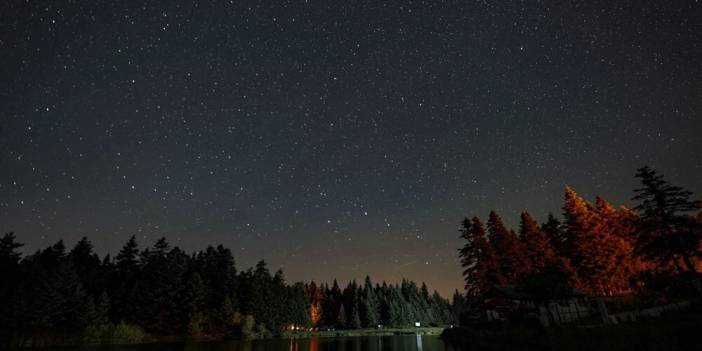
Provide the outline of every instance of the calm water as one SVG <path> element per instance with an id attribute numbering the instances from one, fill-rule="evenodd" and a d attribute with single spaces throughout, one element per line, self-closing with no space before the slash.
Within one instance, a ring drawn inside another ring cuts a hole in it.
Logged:
<path id="1" fill-rule="evenodd" d="M 300 339 L 235 341 L 169 344 L 158 344 L 131 346 L 105 346 L 80 348 L 85 351 L 225 351 L 453 351 L 456 350 L 447 346 L 436 336 L 404 335 L 390 336 L 346 337 Z"/>

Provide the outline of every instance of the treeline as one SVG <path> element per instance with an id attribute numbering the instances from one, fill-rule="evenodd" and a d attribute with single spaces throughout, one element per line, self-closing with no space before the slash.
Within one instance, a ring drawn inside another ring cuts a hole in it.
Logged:
<path id="1" fill-rule="evenodd" d="M 10 232 L 0 239 L 0 345 L 9 343 L 34 345 L 79 342 L 78 337 L 88 342 L 138 342 L 149 336 L 265 337 L 291 328 L 306 329 L 316 326 L 331 326 L 337 328 L 373 327 L 379 324 L 396 327 L 410 325 L 415 322 L 443 324 L 451 323 L 454 319 L 450 304 L 436 293 L 429 294 L 424 284 L 420 290 L 414 282 L 403 281 L 400 285 L 372 285 L 369 277 L 361 287 L 353 281 L 342 291 L 335 281 L 332 287 L 301 283 L 287 284 L 281 269 L 272 274 L 264 261 L 243 272 L 237 272 L 231 251 L 221 245 L 190 254 L 169 245 L 165 238 L 159 239 L 152 247 L 140 249 L 133 236 L 113 259 L 109 254 L 101 259 L 87 238 L 82 239 L 69 251 L 62 241 L 23 258 L 17 250 L 22 246 Z"/>
<path id="2" fill-rule="evenodd" d="M 490 212 L 486 225 L 477 217 L 464 219 L 460 232 L 465 244 L 460 253 L 467 297 L 471 303 L 479 302 L 482 295 L 493 287 L 512 286 L 518 289 L 545 296 L 564 294 L 576 289 L 589 294 L 602 296 L 623 295 L 670 288 L 673 279 L 682 275 L 695 275 L 701 266 L 702 250 L 702 215 L 700 201 L 691 200 L 692 193 L 669 183 L 654 170 L 646 167 L 637 170 L 636 176 L 643 186 L 635 191 L 636 208 L 630 209 L 623 207 L 616 208 L 601 197 L 597 197 L 594 203 L 585 200 L 570 188 L 566 188 L 562 220 L 550 215 L 545 223 L 539 224 L 527 211 L 521 214 L 518 232 L 507 228 L 496 211 Z"/>
<path id="3" fill-rule="evenodd" d="M 311 323 L 315 328 L 345 328 L 349 329 L 368 328 L 375 328 L 379 325 L 390 327 L 399 327 L 412 326 L 418 321 L 422 326 L 433 325 L 449 325 L 455 321 L 452 305 L 437 292 L 430 293 L 425 283 L 419 287 L 413 282 L 402 279 L 402 283 L 395 285 L 389 285 L 384 282 L 380 285 L 373 286 L 368 276 L 362 286 L 353 281 L 341 291 L 335 279 L 331 287 L 325 284 L 318 286 L 313 282 L 308 285 Z"/>

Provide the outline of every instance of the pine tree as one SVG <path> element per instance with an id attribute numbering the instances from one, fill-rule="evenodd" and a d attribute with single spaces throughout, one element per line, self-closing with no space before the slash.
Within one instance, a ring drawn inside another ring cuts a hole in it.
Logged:
<path id="1" fill-rule="evenodd" d="M 635 228 L 632 221 L 631 213 L 623 209 L 619 210 L 615 209 L 611 204 L 601 197 L 597 196 L 595 204 L 595 208 L 600 219 L 599 230 L 602 231 L 601 235 L 605 236 L 607 251 L 611 255 L 610 264 L 607 270 L 607 274 L 609 278 L 607 289 L 613 293 L 622 294 L 631 292 L 633 279 L 639 270 L 639 264 L 635 258 L 634 249 L 634 243 L 632 240 L 632 232 Z"/>
<path id="2" fill-rule="evenodd" d="M 463 226 L 460 230 L 462 238 L 466 240 L 463 248 L 459 250 L 459 255 L 463 269 L 463 273 L 465 284 L 466 295 L 473 301 L 492 287 L 503 285 L 505 281 L 499 269 L 499 264 L 495 252 L 487 239 L 483 225 L 477 216 L 471 220 L 464 219 Z"/>
<path id="3" fill-rule="evenodd" d="M 39 318 L 38 325 L 63 331 L 80 330 L 85 327 L 92 321 L 94 314 L 94 303 L 86 294 L 71 262 L 62 262 L 57 266 L 53 267 L 52 271 L 45 275 L 41 281 L 41 287 L 38 298 L 33 302 Z"/>
<path id="4" fill-rule="evenodd" d="M 381 312 L 381 318 L 382 324 L 391 327 L 401 327 L 408 323 L 406 313 L 403 306 L 404 302 L 398 288 L 392 285 L 388 286 L 384 282 L 383 287 L 383 296 Z"/>
<path id="5" fill-rule="evenodd" d="M 191 336 L 199 336 L 202 332 L 204 328 L 204 317 L 203 313 L 206 294 L 206 288 L 200 276 L 197 272 L 189 273 L 184 284 L 180 288 L 176 297 L 177 303 L 172 305 L 178 309 L 174 316 L 170 318 L 178 325 L 175 329 L 181 333 L 186 332 Z M 166 330 L 171 329 L 166 326 Z"/>
<path id="6" fill-rule="evenodd" d="M 464 295 L 460 294 L 458 290 L 455 290 L 454 294 L 452 298 L 452 304 L 451 308 L 453 315 L 453 319 L 460 322 L 461 317 L 464 313 L 468 311 L 468 304 Z"/>
<path id="7" fill-rule="evenodd" d="M 550 212 L 546 221 L 541 225 L 541 229 L 546 233 L 553 248 L 557 256 L 567 256 L 566 249 L 566 238 L 562 227 L 562 223 Z"/>
<path id="8" fill-rule="evenodd" d="M 522 212 L 520 216 L 520 239 L 522 240 L 525 250 L 530 273 L 542 271 L 546 265 L 551 264 L 555 258 L 556 254 L 551 244 L 547 234 L 542 230 L 528 212 Z"/>
<path id="9" fill-rule="evenodd" d="M 210 312 L 212 320 L 212 325 L 208 328 L 210 332 L 214 333 L 216 335 L 230 335 L 233 331 L 234 325 L 235 311 L 233 303 L 229 297 L 225 297 L 219 308 L 215 311 Z"/>
<path id="10" fill-rule="evenodd" d="M 508 284 L 518 284 L 526 270 L 526 259 L 524 251 L 517 237 L 514 232 L 507 229 L 503 223 L 501 218 L 495 211 L 490 211 L 487 227 L 489 235 L 489 241 L 496 255 L 500 273 Z"/>
<path id="11" fill-rule="evenodd" d="M 95 313 L 92 322 L 93 325 L 103 325 L 109 323 L 110 302 L 107 292 L 103 291 L 99 296 L 97 301 L 95 305 Z"/>
<path id="12" fill-rule="evenodd" d="M 342 305 L 341 292 L 340 288 L 336 279 L 334 279 L 331 287 L 326 293 L 327 298 L 323 307 L 325 323 L 330 326 L 336 325 L 338 320 L 339 320 L 338 315 L 340 305 Z"/>
<path id="13" fill-rule="evenodd" d="M 585 258 L 590 252 L 584 252 L 580 246 L 585 245 L 589 239 L 587 235 L 593 231 L 593 226 L 598 222 L 598 218 L 593 218 L 594 214 L 592 210 L 592 205 L 589 204 L 572 189 L 567 186 L 565 190 L 564 215 L 565 220 L 564 227 L 565 248 L 564 252 L 566 257 L 571 261 L 574 267 L 579 267 Z"/>
<path id="14" fill-rule="evenodd" d="M 350 315 L 347 321 L 347 322 L 346 326 L 350 329 L 360 329 L 361 327 L 361 323 L 359 309 L 359 304 L 358 299 L 355 299 L 353 303 L 353 307 Z"/>
<path id="15" fill-rule="evenodd" d="M 116 269 L 122 272 L 126 275 L 131 275 L 137 269 L 138 265 L 138 258 L 139 254 L 138 245 L 136 241 L 135 236 L 131 236 L 127 243 L 123 247 L 115 258 Z"/>
<path id="16" fill-rule="evenodd" d="M 137 322 L 145 327 L 147 331 L 163 334 L 175 333 L 182 329 L 183 324 L 179 318 L 178 307 L 178 296 L 179 288 L 186 284 L 189 257 L 183 251 L 176 247 L 169 250 L 170 246 L 163 238 L 158 240 L 152 248 L 141 252 L 141 269 L 132 295 L 136 303 L 135 317 Z"/>
<path id="17" fill-rule="evenodd" d="M 674 266 L 678 272 L 689 271 L 696 271 L 693 260 L 702 256 L 701 246 L 702 234 L 696 221 L 689 213 L 702 208 L 702 203 L 691 199 L 693 193 L 680 187 L 672 185 L 654 170 L 648 167 L 644 167 L 637 170 L 636 177 L 640 179 L 643 187 L 635 190 L 636 196 L 632 199 L 640 203 L 634 209 L 640 213 L 639 228 L 639 238 L 637 244 L 637 252 L 652 260 L 656 261 L 661 267 Z"/>
<path id="18" fill-rule="evenodd" d="M 430 301 L 430 297 L 428 289 L 425 282 L 422 282 L 421 289 L 420 287 L 422 297 L 425 302 L 429 302 Z"/>
<path id="19" fill-rule="evenodd" d="M 93 251 L 93 244 L 85 237 L 83 237 L 68 254 L 68 258 L 72 261 L 78 275 L 88 294 L 97 297 L 101 291 L 105 289 L 104 283 L 101 279 L 101 263 L 99 257 Z"/>
<path id="20" fill-rule="evenodd" d="M 10 337 L 4 334 L 13 332 L 17 327 L 16 322 L 17 316 L 16 316 L 21 290 L 19 289 L 20 281 L 20 268 L 19 264 L 21 257 L 21 253 L 16 251 L 24 245 L 17 242 L 14 233 L 11 232 L 4 235 L 0 240 L 0 276 L 2 280 L 2 284 L 0 284 L 0 347 L 5 339 Z"/>
<path id="21" fill-rule="evenodd" d="M 212 311 L 218 310 L 224 300 L 228 299 L 232 306 L 236 305 L 237 273 L 233 256 L 231 251 L 219 244 L 216 248 L 209 246 L 203 251 L 199 252 L 195 255 L 194 262 L 197 271 L 203 280 L 204 284 L 208 287 L 205 302 L 207 310 Z"/>
<path id="22" fill-rule="evenodd" d="M 355 280 L 352 280 L 345 288 L 342 293 L 342 303 L 344 306 L 345 315 L 346 319 L 344 325 L 348 329 L 355 329 L 360 327 L 359 299 L 359 290 L 357 284 Z M 358 325 L 356 322 L 356 317 L 358 317 Z"/>
<path id="23" fill-rule="evenodd" d="M 64 245 L 63 240 L 59 240 L 58 242 L 40 252 L 37 258 L 45 267 L 57 267 L 65 261 L 66 255 L 66 250 Z"/>
<path id="24" fill-rule="evenodd" d="M 242 313 L 247 314 L 251 314 L 257 322 L 263 324 L 266 328 L 270 328 L 277 324 L 275 320 L 275 311 L 274 306 L 280 305 L 281 294 L 274 286 L 274 282 L 269 270 L 265 261 L 261 260 L 256 265 L 254 269 L 250 269 L 239 276 L 239 284 L 240 282 L 239 294 L 241 302 Z"/>
<path id="25" fill-rule="evenodd" d="M 584 200 L 570 188 L 566 188 L 566 198 L 564 209 L 567 227 L 566 233 L 568 237 L 570 258 L 581 282 L 584 290 L 589 293 L 601 295 L 610 295 L 628 290 L 629 285 L 626 264 L 631 252 L 626 243 L 621 237 L 614 235 L 606 218 L 601 215 L 597 207 Z M 606 211 L 610 211 L 600 198 L 601 211 L 607 216 Z M 613 217 L 613 221 L 617 220 Z"/>
<path id="26" fill-rule="evenodd" d="M 310 301 L 308 297 L 306 289 L 303 283 L 299 283 L 299 282 L 288 288 L 290 295 L 287 304 L 294 308 L 293 309 L 290 322 L 298 326 L 306 328 L 312 327 L 312 322 L 310 314 Z"/>
<path id="27" fill-rule="evenodd" d="M 23 244 L 16 242 L 16 238 L 13 232 L 5 234 L 0 240 L 0 269 L 10 268 L 16 266 L 19 262 L 21 257 L 21 253 L 17 252 L 17 249 L 22 248 Z"/>
<path id="28" fill-rule="evenodd" d="M 312 327 L 319 327 L 322 321 L 323 313 L 324 293 L 323 289 L 317 286 L 313 280 L 307 287 L 309 304 L 310 304 L 310 309 L 309 314 Z"/>
<path id="29" fill-rule="evenodd" d="M 379 308 L 377 298 L 370 277 L 366 276 L 362 293 L 360 309 L 362 326 L 366 328 L 374 328 L 379 322 Z"/>
<path id="30" fill-rule="evenodd" d="M 347 325 L 347 320 L 345 308 L 343 304 L 340 304 L 340 306 L 337 314 L 336 327 L 339 328 L 343 328 Z"/>

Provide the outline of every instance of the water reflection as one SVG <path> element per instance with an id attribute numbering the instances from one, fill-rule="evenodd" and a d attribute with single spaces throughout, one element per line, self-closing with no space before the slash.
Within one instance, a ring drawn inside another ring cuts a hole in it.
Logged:
<path id="1" fill-rule="evenodd" d="M 448 347 L 436 336 L 406 335 L 390 336 L 345 337 L 296 339 L 261 340 L 208 342 L 193 342 L 178 344 L 159 344 L 124 346 L 110 346 L 81 348 L 85 351 L 222 351 L 453 351 Z"/>
<path id="2" fill-rule="evenodd" d="M 438 337 L 434 336 L 410 335 L 403 335 L 401 336 L 367 337 L 358 337 L 318 338 L 287 340 L 288 345 L 286 349 L 289 351 L 401 351 L 413 351 L 444 351 L 449 350 Z M 271 349 L 265 348 L 266 351 Z"/>

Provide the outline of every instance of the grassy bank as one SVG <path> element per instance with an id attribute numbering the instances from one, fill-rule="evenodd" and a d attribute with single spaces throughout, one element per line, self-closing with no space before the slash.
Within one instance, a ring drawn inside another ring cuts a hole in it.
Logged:
<path id="1" fill-rule="evenodd" d="M 341 337 L 364 336 L 378 336 L 401 335 L 407 334 L 434 335 L 440 335 L 444 329 L 440 327 L 409 327 L 407 328 L 396 328 L 374 329 L 355 329 L 345 330 L 323 331 L 316 331 L 308 332 L 304 331 L 288 332 L 284 332 L 280 337 L 287 338 L 305 338 L 314 336 L 319 337 Z"/>

